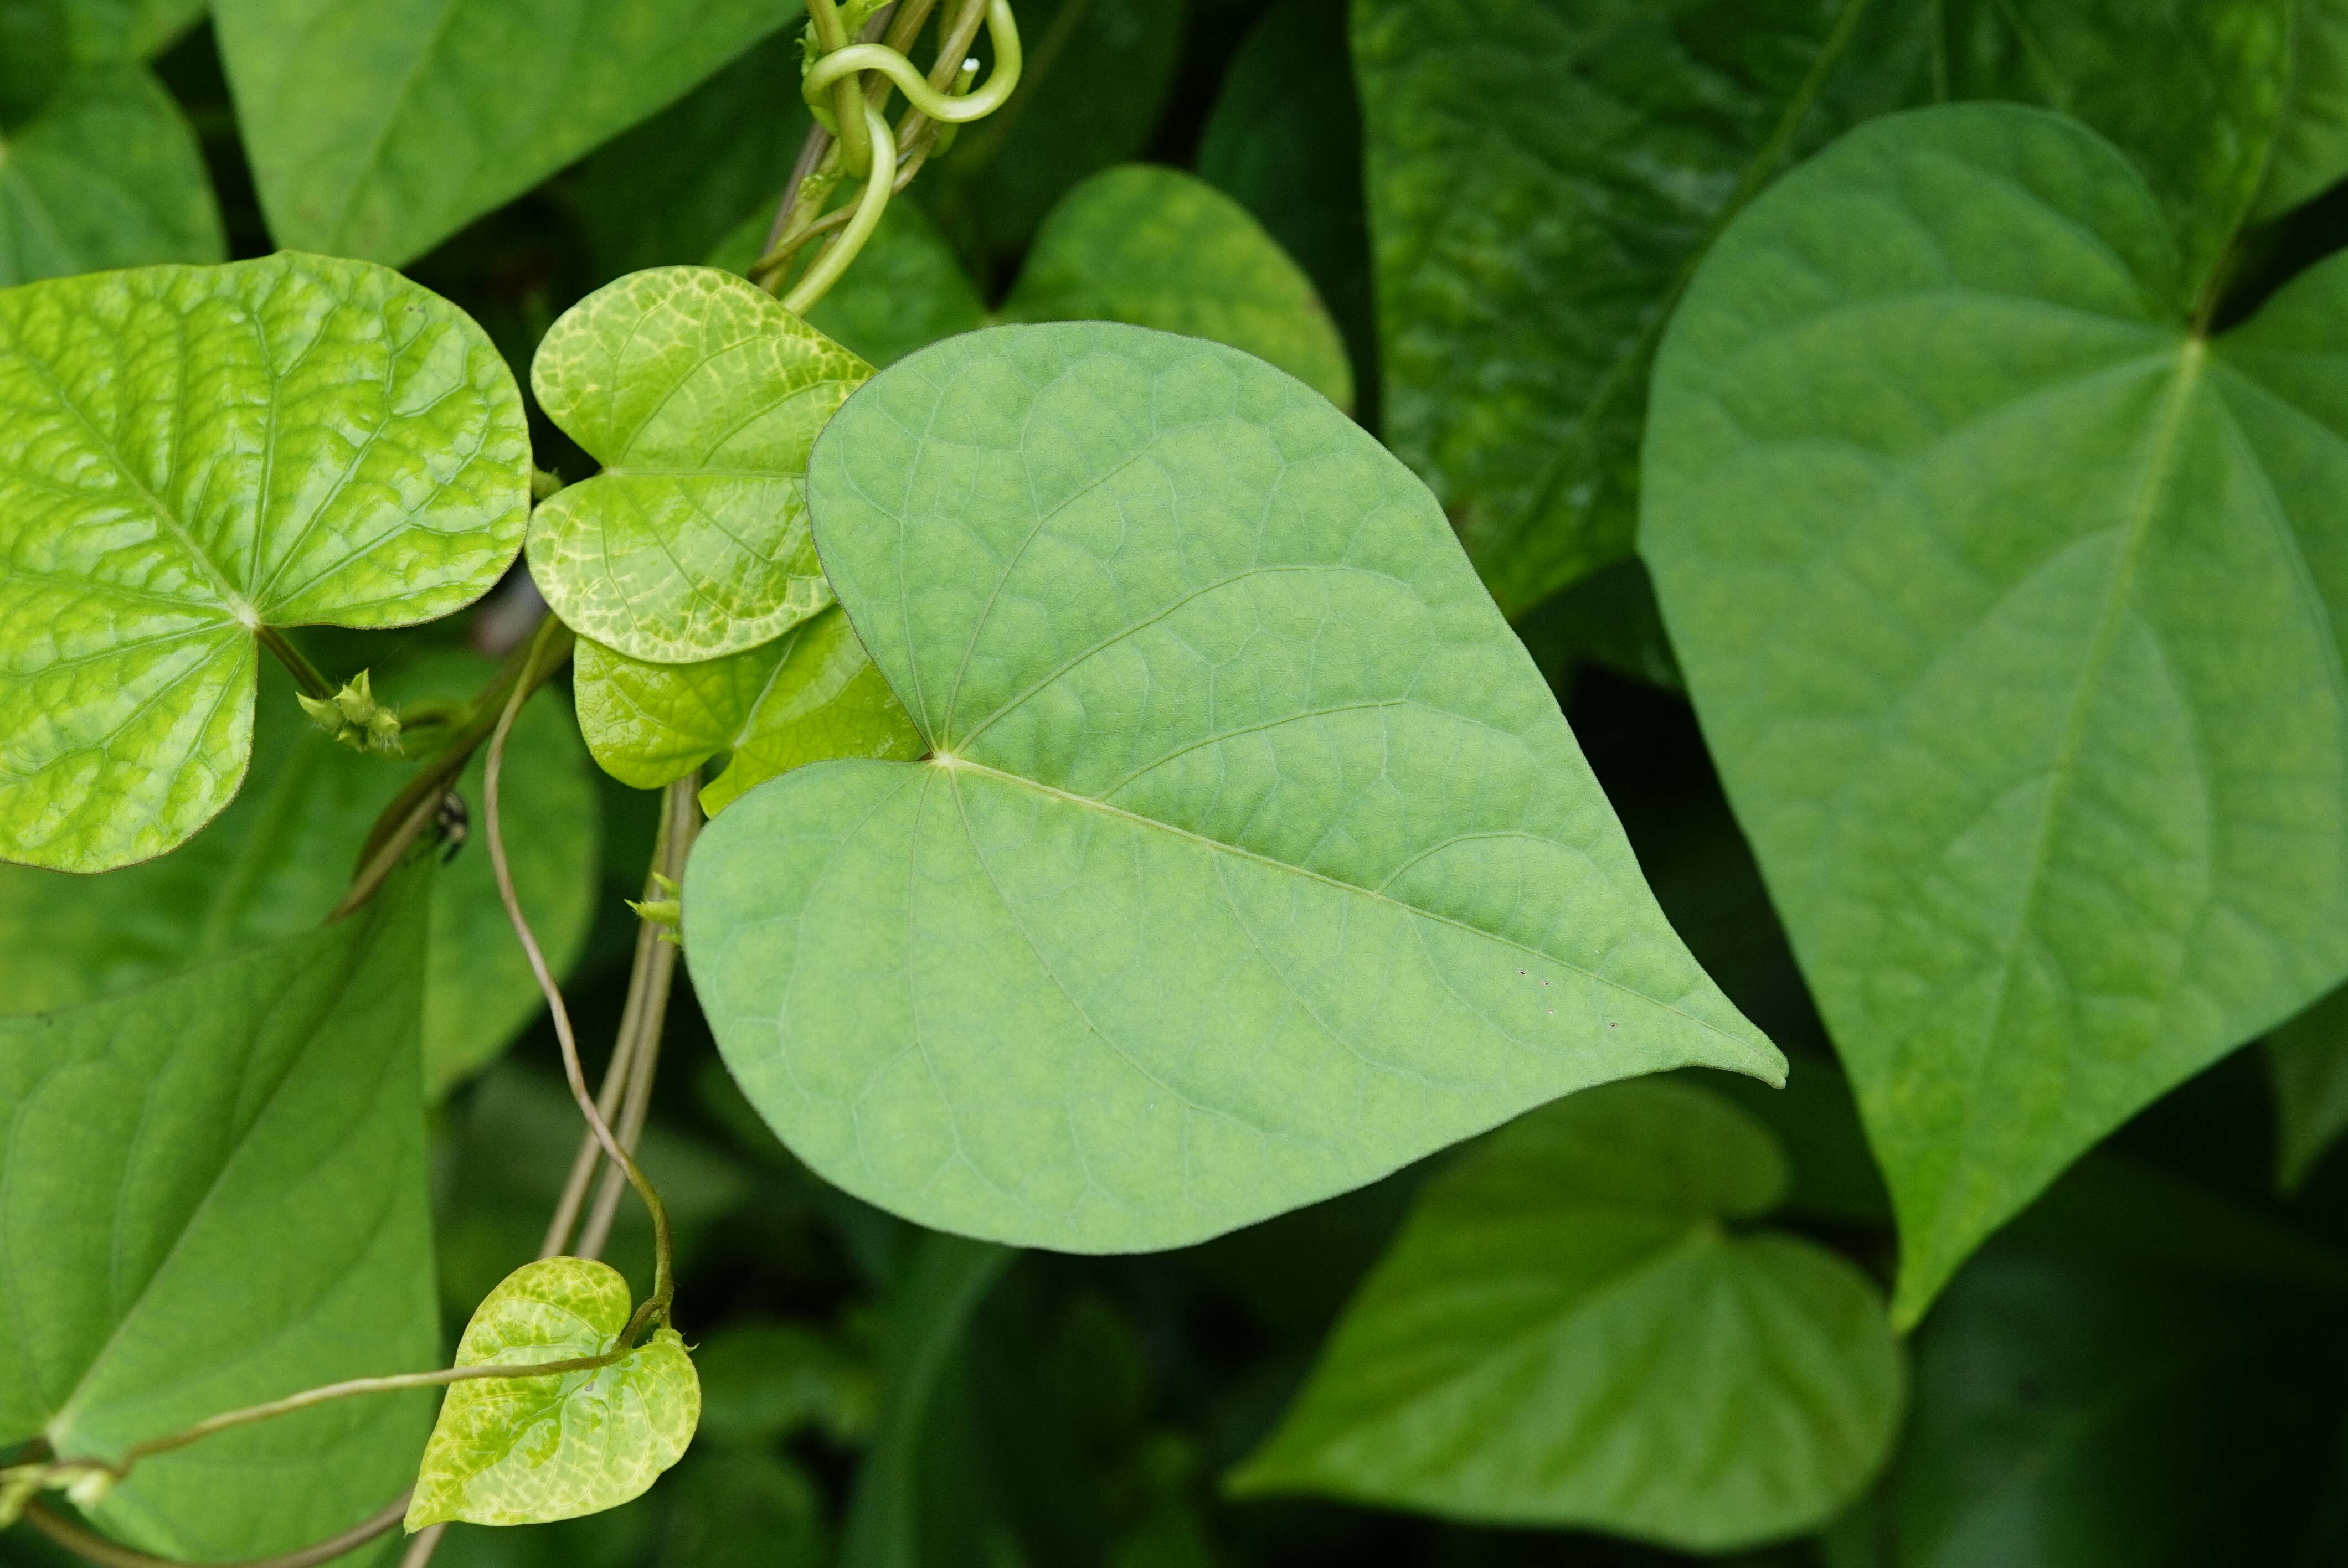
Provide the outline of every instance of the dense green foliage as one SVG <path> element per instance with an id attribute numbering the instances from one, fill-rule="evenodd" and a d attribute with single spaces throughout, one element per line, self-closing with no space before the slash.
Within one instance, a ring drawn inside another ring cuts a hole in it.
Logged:
<path id="1" fill-rule="evenodd" d="M 1751 1568 L 2321 1568 L 2348 1552 L 2348 5 L 2327 0 L 0 0 L 0 1563 L 139 1568 L 272 1558 L 469 1568 L 1176 1568 L 1731 1562 Z"/>

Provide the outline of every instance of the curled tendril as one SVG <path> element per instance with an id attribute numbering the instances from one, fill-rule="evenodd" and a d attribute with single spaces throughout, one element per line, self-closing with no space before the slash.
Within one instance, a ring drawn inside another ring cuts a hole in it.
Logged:
<path id="1" fill-rule="evenodd" d="M 896 141 L 887 120 L 876 109 L 860 101 L 873 152 L 870 170 L 853 215 L 840 232 L 818 255 L 803 277 L 781 301 L 786 308 L 801 316 L 831 288 L 866 243 L 878 224 L 892 191 L 896 165 Z"/>
<path id="2" fill-rule="evenodd" d="M 974 121 L 999 109 L 1016 88 L 1024 61 L 1015 23 L 1008 0 L 990 0 L 986 15 L 987 29 L 995 50 L 995 66 L 983 86 L 970 93 L 951 95 L 938 91 L 905 55 L 882 44 L 859 42 L 824 55 L 805 75 L 802 93 L 814 105 L 836 84 L 852 74 L 870 69 L 887 77 L 920 114 L 943 124 L 953 125 Z"/>

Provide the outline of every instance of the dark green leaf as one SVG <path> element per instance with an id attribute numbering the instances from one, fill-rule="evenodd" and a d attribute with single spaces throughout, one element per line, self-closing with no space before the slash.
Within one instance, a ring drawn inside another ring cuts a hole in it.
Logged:
<path id="1" fill-rule="evenodd" d="M 1250 31 L 1229 67 L 1200 141 L 1197 173 L 1246 207 L 1311 279 L 1351 352 L 1358 411 L 1367 423 L 1375 355 L 1367 226 L 1363 196 L 1361 122 L 1348 49 L 1346 0 L 1279 0 Z"/>
<path id="2" fill-rule="evenodd" d="M 939 1408 L 941 1388 L 957 1377 L 971 1317 L 1016 1255 L 1011 1249 L 935 1233 L 922 1235 L 908 1267 L 884 1301 L 882 1408 L 874 1443 L 857 1479 L 839 1559 L 840 1568 L 930 1568 L 940 1543 L 924 1542 L 935 1527 L 933 1511 L 925 1507 L 922 1459 Z M 973 1542 L 965 1532 L 960 1543 L 966 1552 Z"/>
<path id="3" fill-rule="evenodd" d="M 371 825 L 406 780 L 408 770 L 332 743 L 296 710 L 288 681 L 270 678 L 255 733 L 253 781 L 242 796 L 177 854 L 98 877 L 72 876 L 25 867 L 0 867 L 0 994 L 10 1010 L 47 1010 L 152 983 L 189 967 L 298 933 L 320 921 L 344 894 Z M 584 945 L 595 897 L 598 806 L 577 738 L 554 691 L 527 703 L 508 743 L 502 826 L 517 889 L 556 973 L 565 971 Z M 541 994 L 500 905 L 485 845 L 460 846 L 434 886 L 422 1056 L 427 1097 L 434 1099 L 497 1054 L 541 1006 Z M 376 689 L 388 701 L 433 696 L 462 701 L 481 686 L 493 667 L 467 654 L 442 654 L 390 670 Z M 479 806 L 485 758 L 477 757 L 458 783 L 459 796 Z"/>
<path id="4" fill-rule="evenodd" d="M 250 754 L 258 631 L 292 625 L 397 626 L 449 614 L 489 589 L 510 562 L 526 525 L 530 452 L 518 388 L 487 336 L 455 307 L 382 268 L 290 253 L 220 267 L 159 267 L 39 282 L 0 293 L 0 504 L 8 518 L 0 566 L 0 858 L 88 873 L 160 855 L 188 837 L 234 795 Z"/>
<path id="5" fill-rule="evenodd" d="M 833 1338 L 794 1322 L 736 1321 L 715 1332 L 695 1348 L 705 1392 L 700 1435 L 705 1441 L 747 1445 L 768 1443 L 813 1427 L 844 1446 L 862 1442 L 871 1430 L 876 1394 L 872 1367 Z"/>
<path id="6" fill-rule="evenodd" d="M 1714 989 L 1665 925 L 1546 686 L 1483 592 L 1424 487 L 1323 397 L 1248 355 L 1196 339 L 1096 323 L 995 329 L 939 343 L 883 373 L 826 428 L 808 473 L 819 543 L 841 605 L 936 754 L 927 763 L 819 763 L 763 785 L 715 821 L 695 849 L 685 903 L 687 957 L 728 1066 L 784 1141 L 829 1180 L 921 1223 L 1072 1251 L 1177 1246 L 1356 1185 L 1552 1097 L 1606 1080 L 1693 1062 L 1777 1078 L 1782 1060 Z"/>
<path id="7" fill-rule="evenodd" d="M 226 254 L 221 221 L 194 134 L 175 104 L 150 73 L 134 65 L 84 68 L 67 77 L 28 118 L 0 120 L 0 286 L 93 271 L 168 261 L 217 261 Z"/>
<path id="8" fill-rule="evenodd" d="M 671 102 L 781 23 L 784 12 L 766 0 L 214 0 L 215 26 L 263 205 L 274 236 L 284 245 L 400 264 Z"/>
<path id="9" fill-rule="evenodd" d="M 1014 322 L 1108 320 L 1205 338 L 1249 352 L 1297 377 L 1344 409 L 1352 407 L 1353 384 L 1344 348 L 1311 283 L 1243 207 L 1210 185 L 1175 169 L 1138 163 L 1104 170 L 1073 188 L 1046 218 L 1001 315 Z"/>
<path id="10" fill-rule="evenodd" d="M 2271 1033 L 2265 1047 L 2278 1112 L 2276 1143 L 2277 1185 L 2287 1194 L 2301 1187 L 2348 1125 L 2348 989 L 2331 993 Z"/>
<path id="11" fill-rule="evenodd" d="M 1875 1286 L 1844 1258 L 1784 1233 L 1728 1230 L 1775 1207 L 1787 1187 L 1785 1162 L 1764 1129 L 1724 1101 L 1685 1083 L 1647 1082 L 1596 1089 L 1526 1116 L 1429 1183 L 1402 1235 L 1346 1310 L 1305 1389 L 1272 1438 L 1231 1480 L 1241 1494 L 1301 1490 L 1469 1520 L 1600 1530 L 1709 1553 L 1757 1543 L 1823 1524 L 1874 1480 L 1897 1431 L 1905 1377 Z"/>
<path id="12" fill-rule="evenodd" d="M 598 272 L 607 278 L 654 266 L 703 262 L 752 208 L 761 241 L 809 122 L 795 87 L 800 68 L 798 43 L 786 35 L 760 42 L 677 103 L 604 147 L 583 162 L 563 190 L 588 233 Z"/>
<path id="13" fill-rule="evenodd" d="M 126 995 L 57 1013 L 0 1020 L 0 1251 L 9 1288 L 0 1295 L 0 1446 L 43 1437 L 60 1456 L 117 1457 L 129 1443 L 173 1432 L 198 1419 L 339 1378 L 427 1368 L 438 1358 L 417 1058 L 427 877 L 396 878 L 368 912 Z M 103 1529 L 141 1549 L 200 1562 L 248 1558 L 303 1546 L 374 1514 L 412 1477 L 431 1407 L 426 1395 L 343 1401 L 214 1436 L 140 1463 L 95 1512 Z"/>
<path id="14" fill-rule="evenodd" d="M 2193 330 L 2194 294 L 2163 218 L 2137 173 L 2092 131 L 2034 109 L 1985 106 L 1919 111 L 1859 130 L 1748 208 L 1700 270 L 1658 360 L 1643 544 L 1707 735 L 1850 1074 L 1900 1210 L 1903 1253 L 1897 1316 L 1910 1322 L 1977 1242 L 2135 1110 L 2337 983 L 2348 959 L 2348 708 L 2340 625 L 2348 624 L 2348 544 L 2334 501 L 2348 476 L 2341 400 L 2348 389 L 2348 265 L 2318 267 L 2215 343 Z"/>
<path id="15" fill-rule="evenodd" d="M 657 1568 L 823 1568 L 830 1562 L 829 1535 L 822 1497 L 804 1471 L 784 1460 L 757 1450 L 724 1450 L 691 1455 L 675 1474 L 667 1528 L 656 1561 Z"/>

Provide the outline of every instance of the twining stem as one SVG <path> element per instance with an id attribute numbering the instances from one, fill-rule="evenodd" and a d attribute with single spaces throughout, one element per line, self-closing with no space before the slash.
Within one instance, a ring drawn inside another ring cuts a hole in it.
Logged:
<path id="1" fill-rule="evenodd" d="M 891 195 L 896 169 L 896 143 L 886 118 L 858 97 L 855 108 L 862 118 L 873 156 L 866 188 L 845 228 L 827 243 L 801 279 L 780 301 L 786 308 L 801 316 L 829 292 L 870 238 Z"/>
<path id="2" fill-rule="evenodd" d="M 106 1568 L 189 1568 L 189 1564 L 137 1552 L 98 1536 L 33 1502 L 26 1504 L 24 1520 L 60 1546 Z M 315 1568 L 395 1529 L 405 1516 L 413 1492 L 405 1491 L 377 1513 L 337 1535 L 294 1551 L 238 1564 L 233 1568 Z"/>
<path id="3" fill-rule="evenodd" d="M 1007 0 L 989 0 L 985 15 L 990 37 L 995 47 L 995 65 L 984 86 L 964 95 L 951 96 L 932 87 L 928 79 L 901 53 L 883 45 L 859 44 L 827 52 L 808 73 L 802 88 L 811 102 L 824 89 L 861 71 L 871 70 L 890 79 L 917 111 L 931 119 L 955 125 L 980 119 L 1000 108 L 1016 88 L 1022 70 L 1020 45 L 1013 13 Z"/>
<path id="4" fill-rule="evenodd" d="M 523 671 L 499 717 L 489 741 L 484 784 L 485 832 L 499 894 L 550 1009 L 572 1095 L 606 1156 L 624 1173 L 649 1211 L 654 1232 L 654 1276 L 652 1293 L 639 1307 L 621 1342 L 632 1346 L 643 1328 L 664 1316 L 674 1296 L 672 1237 L 664 1205 L 627 1150 L 617 1140 L 586 1085 L 575 1034 L 561 992 L 518 898 L 503 842 L 500 825 L 500 784 L 505 745 L 529 688 L 536 659 L 560 640 L 550 633 L 561 624 L 551 615 L 527 645 Z"/>
<path id="5" fill-rule="evenodd" d="M 547 616 L 491 678 L 473 702 L 469 718 L 389 803 L 370 831 L 350 887 L 328 917 L 328 923 L 346 917 L 368 902 L 397 866 L 417 837 L 434 822 L 441 803 L 475 753 L 492 732 L 508 699 L 517 689 L 525 696 L 560 670 L 576 640 L 554 617 Z"/>

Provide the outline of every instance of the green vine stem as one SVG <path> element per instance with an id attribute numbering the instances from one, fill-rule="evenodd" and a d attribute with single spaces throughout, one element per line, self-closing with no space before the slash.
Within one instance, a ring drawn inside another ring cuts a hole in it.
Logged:
<path id="1" fill-rule="evenodd" d="M 314 701 L 331 700 L 338 688 L 311 663 L 278 628 L 261 623 L 252 628 L 256 640 L 273 653 L 294 677 L 303 693 Z"/>
<path id="2" fill-rule="evenodd" d="M 664 1205 L 625 1147 L 620 1143 L 586 1085 L 575 1034 L 566 1004 L 518 897 L 502 839 L 500 822 L 500 786 L 505 745 L 522 702 L 534 684 L 531 677 L 539 660 L 561 641 L 567 653 L 570 633 L 550 614 L 526 647 L 522 670 L 500 712 L 489 743 L 484 785 L 485 833 L 499 897 L 549 1007 L 572 1095 L 606 1156 L 626 1175 L 648 1210 L 654 1229 L 654 1277 L 651 1295 L 640 1304 L 620 1342 L 631 1348 L 644 1330 L 665 1317 L 674 1296 L 672 1235 Z"/>
<path id="3" fill-rule="evenodd" d="M 862 97 L 854 83 L 844 81 L 839 73 L 826 79 L 826 87 L 838 84 L 829 107 L 837 123 L 835 134 L 839 140 L 844 167 L 853 175 L 863 176 L 875 165 L 875 147 L 868 136 L 861 113 Z M 827 59 L 850 48 L 850 41 L 834 0 L 805 0 L 817 44 Z M 819 107 L 819 93 L 810 88 L 806 92 L 810 104 Z"/>
<path id="4" fill-rule="evenodd" d="M 874 231 L 891 197 L 896 170 L 896 142 L 887 120 L 858 95 L 856 101 L 873 155 L 866 187 L 847 225 L 825 245 L 802 278 L 780 301 L 786 308 L 801 316 L 826 294 L 857 256 Z"/>
<path id="5" fill-rule="evenodd" d="M 836 83 L 858 72 L 870 70 L 888 78 L 920 114 L 933 121 L 960 125 L 985 117 L 1003 106 L 1017 87 L 1023 64 L 1015 22 L 1008 0 L 989 0 L 985 14 L 987 30 L 995 48 L 996 63 L 985 84 L 966 95 L 954 96 L 937 90 L 903 54 L 880 44 L 857 44 L 826 53 L 807 74 L 802 89 L 811 103 Z"/>
<path id="6" fill-rule="evenodd" d="M 35 1503 L 27 1503 L 24 1514 L 25 1521 L 58 1545 L 104 1568 L 189 1568 L 189 1564 L 143 1553 L 105 1539 Z M 338 1535 L 294 1551 L 221 1568 L 315 1568 L 397 1528 L 405 1515 L 412 1493 L 405 1491 L 375 1515 Z"/>

